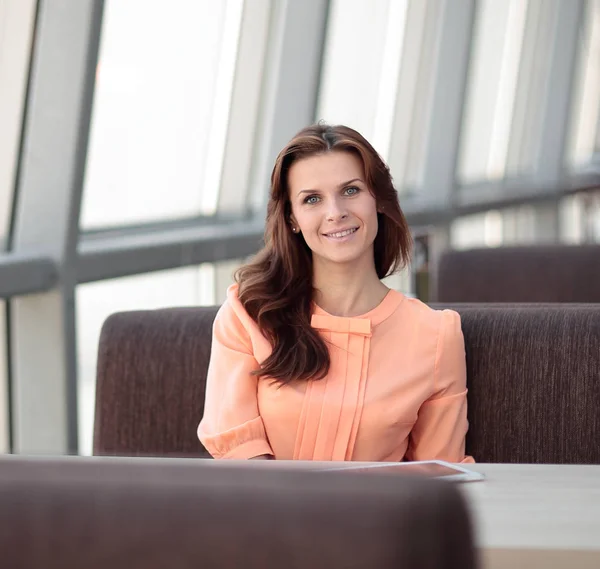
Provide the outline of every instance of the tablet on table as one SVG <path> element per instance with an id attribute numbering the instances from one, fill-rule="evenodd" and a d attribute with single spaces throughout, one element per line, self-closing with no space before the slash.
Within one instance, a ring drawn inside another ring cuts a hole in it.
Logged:
<path id="1" fill-rule="evenodd" d="M 394 463 L 379 463 L 354 465 L 351 463 L 333 464 L 325 467 L 319 470 L 332 471 L 343 471 L 380 474 L 396 474 L 417 476 L 454 481 L 476 481 L 485 479 L 483 474 L 469 470 L 457 464 L 447 462 L 439 460 L 433 460 L 429 461 L 402 462 Z"/>

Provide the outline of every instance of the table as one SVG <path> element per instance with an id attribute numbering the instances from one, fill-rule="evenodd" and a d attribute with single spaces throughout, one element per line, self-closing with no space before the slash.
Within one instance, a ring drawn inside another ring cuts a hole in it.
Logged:
<path id="1" fill-rule="evenodd" d="M 485 474 L 486 480 L 461 484 L 473 517 L 476 541 L 481 555 L 481 569 L 600 569 L 600 466 L 574 465 L 469 464 L 461 466 Z M 276 461 L 277 465 L 296 469 L 315 469 L 332 463 Z M 270 461 L 249 461 L 257 468 L 269 468 L 276 464 Z"/>
<path id="2" fill-rule="evenodd" d="M 446 482 L 460 485 L 472 513 L 476 542 L 481 554 L 481 569 L 600 569 L 600 466 L 564 465 L 471 464 L 462 466 L 484 474 L 486 480 L 466 483 Z M 230 464 L 238 463 L 246 468 L 283 468 L 312 470 L 327 466 L 331 467 L 332 463 L 258 460 L 254 461 L 226 461 Z M 93 461 L 142 462 L 150 464 L 174 459 L 132 458 L 94 458 L 62 457 L 64 461 Z M 209 468 L 223 464 L 223 461 L 203 460 L 202 465 Z M 22 457 L 0 456 L 0 469 L 2 461 L 15 460 L 27 460 Z M 199 464 L 198 459 L 179 459 L 195 464 Z"/>
<path id="3" fill-rule="evenodd" d="M 509 568 L 513 569 L 560 568 L 577 569 L 600 568 L 600 466 L 560 465 L 481 465 L 466 465 L 471 469 L 485 474 L 486 481 L 463 484 L 463 489 L 473 513 L 477 542 L 482 554 L 482 565 L 484 569 Z"/>

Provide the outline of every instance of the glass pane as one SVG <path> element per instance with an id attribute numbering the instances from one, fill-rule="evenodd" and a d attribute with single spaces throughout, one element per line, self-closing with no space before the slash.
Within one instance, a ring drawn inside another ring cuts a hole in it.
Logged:
<path id="1" fill-rule="evenodd" d="M 466 98 L 466 105 L 458 169 L 458 176 L 462 183 L 503 178 L 506 170 L 510 136 L 524 36 L 528 0 L 507 0 L 500 2 L 493 0 L 481 0 L 478 6 L 471 66 Z"/>
<path id="2" fill-rule="evenodd" d="M 101 327 L 108 316 L 116 312 L 134 310 L 153 309 L 176 306 L 213 305 L 222 302 L 226 288 L 233 282 L 233 272 L 240 263 L 227 261 L 222 263 L 201 265 L 197 267 L 189 267 L 86 284 L 78 286 L 76 295 L 79 402 L 78 402 L 80 453 L 86 455 L 92 453 L 92 443 L 97 353 Z"/>
<path id="3" fill-rule="evenodd" d="M 22 126 L 23 111 L 25 100 L 31 49 L 31 45 L 36 5 L 35 0 L 0 0 L 0 205 L 0 248 L 4 250 L 10 222 L 16 171 Z"/>
<path id="4" fill-rule="evenodd" d="M 600 191 L 597 191 L 591 195 L 585 206 L 586 242 L 600 244 Z"/>
<path id="5" fill-rule="evenodd" d="M 600 116 L 599 119 L 597 127 L 595 148 L 595 152 L 597 156 L 600 155 Z"/>
<path id="6" fill-rule="evenodd" d="M 7 339 L 6 302 L 0 299 L 0 453 L 6 453 L 9 449 L 9 412 L 8 369 L 8 360 L 7 356 L 8 346 Z"/>
<path id="7" fill-rule="evenodd" d="M 361 0 L 332 0 L 328 19 L 323 68 L 321 78 L 317 117 L 331 124 L 345 124 L 361 132 L 386 160 L 388 154 L 403 45 L 403 40 L 408 0 L 378 0 L 372 3 Z"/>
<path id="8" fill-rule="evenodd" d="M 600 117 L 600 0 L 589 0 L 586 4 L 586 11 L 580 44 L 577 82 L 572 113 L 572 133 L 567 160 L 568 164 L 574 167 L 581 167 L 589 163 L 593 156 L 598 150 L 596 141 L 599 135 Z"/>
<path id="9" fill-rule="evenodd" d="M 444 3 L 430 0 L 410 0 L 406 11 L 402 50 L 394 64 L 399 71 L 396 88 L 390 135 L 388 162 L 400 193 L 415 193 L 423 188 L 425 158 L 431 135 L 430 125 L 434 95 L 439 69 L 438 65 L 440 29 L 444 21 Z M 392 28 L 387 32 L 393 35 L 397 32 Z"/>
<path id="10" fill-rule="evenodd" d="M 443 13 L 443 3 L 429 0 L 378 0 L 372 3 L 361 0 L 333 0 L 330 5 L 318 103 L 317 119 L 333 124 L 346 124 L 362 133 L 388 163 L 397 188 L 402 193 L 418 190 L 422 184 L 423 172 L 432 94 L 434 88 L 436 50 Z M 349 29 L 353 40 L 349 42 Z"/>
<path id="11" fill-rule="evenodd" d="M 584 192 L 563 198 L 560 205 L 560 225 L 561 233 L 560 237 L 562 242 L 574 244 L 591 243 L 600 243 L 600 191 L 594 191 L 590 192 Z"/>
<path id="12" fill-rule="evenodd" d="M 559 238 L 559 232 L 557 218 L 560 212 L 555 204 L 537 205 L 527 205 L 499 210 L 490 210 L 472 215 L 461 217 L 453 221 L 451 227 L 451 244 L 453 249 L 467 249 L 474 248 L 539 244 L 556 242 Z"/>
<path id="13" fill-rule="evenodd" d="M 173 219 L 214 213 L 216 207 L 243 4 L 243 0 L 224 0 L 217 2 L 190 0 L 177 0 L 167 3 L 162 0 L 106 0 L 82 205 L 81 228 L 86 229 Z"/>
<path id="14" fill-rule="evenodd" d="M 451 248 L 461 250 L 474 248 L 498 246 L 502 244 L 502 218 L 500 213 L 496 210 L 457 218 L 451 223 Z"/>
<path id="15" fill-rule="evenodd" d="M 585 216 L 583 204 L 580 196 L 572 195 L 562 199 L 560 203 L 560 242 L 570 244 L 581 244 L 584 240 L 585 227 L 584 218 Z"/>

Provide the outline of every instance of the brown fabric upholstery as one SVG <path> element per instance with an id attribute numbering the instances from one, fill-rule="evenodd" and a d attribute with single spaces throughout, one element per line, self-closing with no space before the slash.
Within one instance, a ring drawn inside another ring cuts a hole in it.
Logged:
<path id="1" fill-rule="evenodd" d="M 11 457 L 0 459 L 0 546 L 3 567 L 14 569 L 199 569 L 282 569 L 382 569 L 411 568 L 432 569 L 474 569 L 476 562 L 470 517 L 457 485 L 395 476 L 282 471 L 273 463 L 263 463 L 267 468 L 249 465 L 234 467 L 215 461 L 124 459 L 27 459 Z"/>
<path id="2" fill-rule="evenodd" d="M 439 302 L 498 303 L 521 302 L 600 303 L 600 245 L 571 246 L 565 245 L 510 247 L 479 249 L 463 251 L 448 251 L 442 254 L 437 268 L 436 285 L 433 297 Z"/>
<path id="3" fill-rule="evenodd" d="M 203 412 L 206 377 L 211 346 L 212 324 L 218 308 L 182 308 L 132 312 L 116 314 L 108 318 L 103 327 L 99 345 L 97 374 L 94 453 L 131 456 L 209 456 L 197 438 L 196 429 Z"/>
<path id="4" fill-rule="evenodd" d="M 467 441 L 467 451 L 479 462 L 553 463 L 600 463 L 600 305 L 492 306 L 436 305 L 453 307 L 461 314 L 467 354 L 470 432 Z M 115 314 L 108 319 L 103 329 L 99 349 L 95 441 L 95 454 L 174 456 L 207 456 L 196 437 L 196 429 L 203 412 L 203 397 L 211 340 L 211 323 L 217 308 L 189 308 Z"/>
<path id="5" fill-rule="evenodd" d="M 468 395 L 470 430 L 467 439 L 467 449 L 479 462 L 570 464 L 600 464 L 600 305 L 537 305 L 493 306 L 443 305 L 458 311 L 461 315 L 467 357 Z"/>

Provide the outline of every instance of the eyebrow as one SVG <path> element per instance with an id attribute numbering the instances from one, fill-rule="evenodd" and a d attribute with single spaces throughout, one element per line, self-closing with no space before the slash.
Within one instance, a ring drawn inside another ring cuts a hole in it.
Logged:
<path id="1" fill-rule="evenodd" d="M 338 189 L 340 189 L 350 184 L 359 181 L 357 182 L 365 183 L 359 178 L 356 178 L 349 180 L 338 185 Z M 300 195 L 304 193 L 313 193 L 319 190 L 311 189 L 310 189 L 299 190 L 298 195 Z"/>

